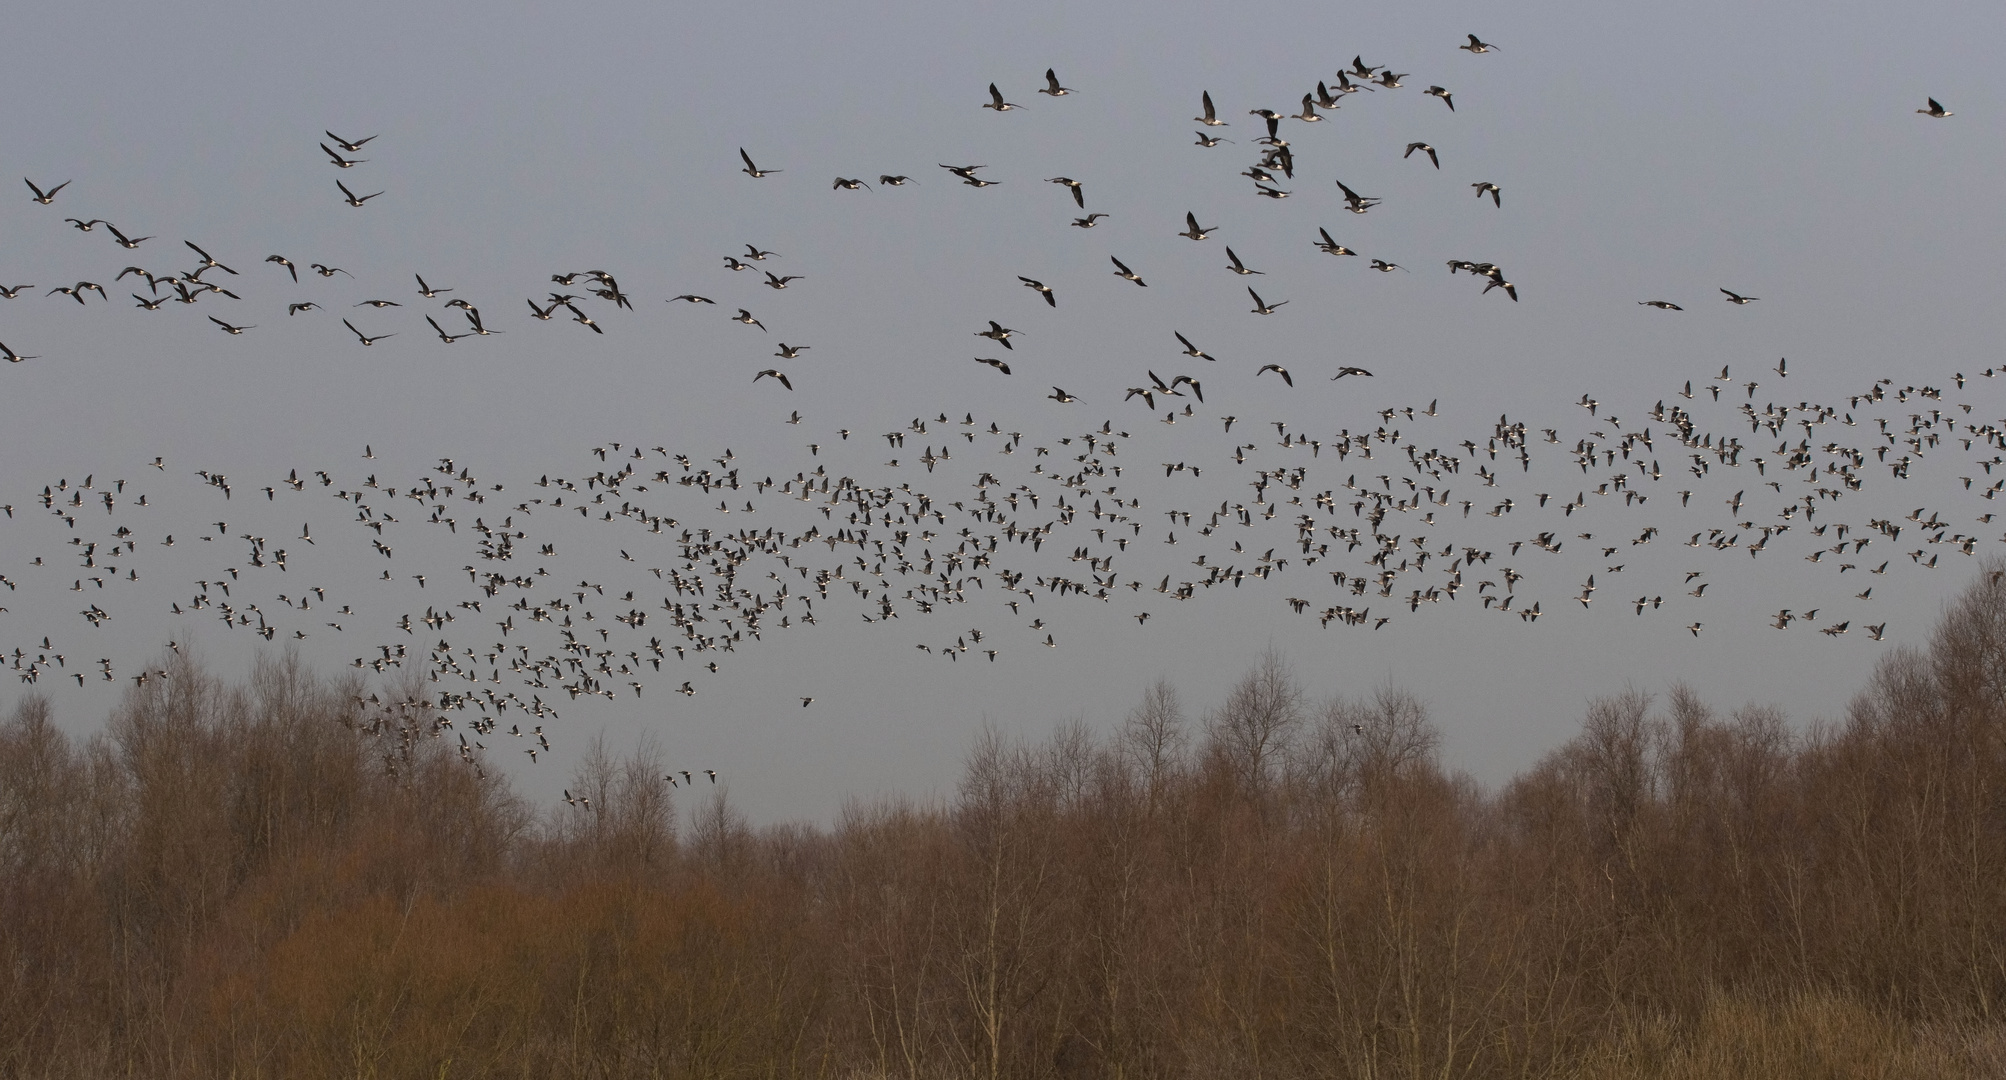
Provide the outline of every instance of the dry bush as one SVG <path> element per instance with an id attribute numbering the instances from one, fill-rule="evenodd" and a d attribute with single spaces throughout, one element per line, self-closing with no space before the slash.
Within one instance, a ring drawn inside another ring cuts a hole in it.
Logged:
<path id="1" fill-rule="evenodd" d="M 282 654 L 230 687 L 179 655 L 130 691 L 101 734 L 78 740 L 56 728 L 46 699 L 24 696 L 0 725 L 0 1077 L 433 1076 L 1151 1080 L 1214 1076 L 1325 1080 L 1623 1077 L 1973 1077 L 2006 1075 L 2006 575 L 1995 564 L 1948 610 L 1928 651 L 1891 651 L 1840 721 L 1796 732 L 1775 707 L 1717 711 L 1691 686 L 1592 701 L 1578 735 L 1494 794 L 1444 770 L 1424 703 L 1393 686 L 1312 703 L 1287 665 L 1269 653 L 1193 724 L 1178 690 L 1159 682 L 1107 736 L 1071 720 L 1037 743 L 983 733 L 950 800 L 853 803 L 831 829 L 750 826 L 721 785 L 678 811 L 651 744 L 623 756 L 595 743 L 570 781 L 576 804 L 534 811 L 425 703 L 422 682 L 369 693 L 356 681 L 322 681 Z"/>

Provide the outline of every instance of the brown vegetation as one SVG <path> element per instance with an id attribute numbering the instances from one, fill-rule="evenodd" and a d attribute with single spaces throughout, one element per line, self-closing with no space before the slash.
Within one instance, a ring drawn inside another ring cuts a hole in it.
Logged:
<path id="1" fill-rule="evenodd" d="M 1067 725 L 1036 746 L 988 733 L 974 747 L 956 797 L 940 805 L 891 800 L 848 808 L 834 828 L 749 828 L 721 795 L 679 822 L 649 749 L 621 762 L 594 750 L 571 789 L 592 801 L 542 817 L 434 733 L 433 717 L 365 712 L 352 685 L 322 683 L 286 659 L 266 663 L 243 689 L 223 686 L 187 663 L 133 691 L 99 738 L 70 740 L 31 696 L 0 727 L 0 1077 L 588 1077 L 1093 1078 L 1998 1077 L 2006 1060 L 2006 588 L 1990 571 L 1946 615 L 1929 650 L 1891 653 L 1841 723 L 1796 733 L 1768 708 L 1719 714 L 1686 689 L 1594 702 L 1577 737 L 1494 794 L 1444 771 L 1424 707 L 1400 690 L 1313 704 L 1279 660 L 1263 661 L 1208 716 L 1188 717 L 1174 688 L 1155 686 L 1115 732 Z"/>

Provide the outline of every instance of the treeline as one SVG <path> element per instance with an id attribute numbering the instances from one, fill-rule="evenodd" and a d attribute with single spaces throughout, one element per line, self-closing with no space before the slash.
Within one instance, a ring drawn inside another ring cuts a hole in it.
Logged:
<path id="1" fill-rule="evenodd" d="M 2006 577 L 1993 566 L 1947 611 L 1928 650 L 1890 652 L 1840 722 L 1802 733 L 1769 708 L 1719 713 L 1686 688 L 1595 701 L 1575 739 L 1495 793 L 1445 771 L 1424 706 L 1399 689 L 1313 702 L 1279 659 L 1263 660 L 1203 715 L 1159 683 L 1114 731 L 1067 725 L 1039 744 L 983 735 L 952 799 L 852 805 L 833 828 L 750 828 L 721 794 L 679 817 L 655 753 L 589 756 L 570 789 L 591 801 L 545 813 L 525 803 L 421 707 L 383 707 L 355 682 L 325 682 L 283 657 L 228 687 L 185 660 L 132 690 L 100 735 L 75 741 L 52 726 L 46 701 L 28 696 L 0 728 L 0 1077 L 414 1077 L 1077 1078 L 1976 1077 L 2006 1072 Z"/>

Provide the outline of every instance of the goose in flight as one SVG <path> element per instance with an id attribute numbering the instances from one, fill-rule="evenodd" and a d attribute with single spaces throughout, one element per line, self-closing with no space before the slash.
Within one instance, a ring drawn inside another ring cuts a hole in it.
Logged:
<path id="1" fill-rule="evenodd" d="M 456 335 L 448 334 L 432 317 L 427 314 L 426 319 L 444 343 L 451 344 L 462 338 L 472 336 L 472 332 Z"/>
<path id="2" fill-rule="evenodd" d="M 1451 111 L 1455 111 L 1451 92 L 1440 86 L 1430 86 L 1423 93 L 1427 96 L 1435 96 L 1444 101 Z"/>
<path id="3" fill-rule="evenodd" d="M 1046 182 L 1065 186 L 1069 188 L 1076 203 L 1080 208 L 1084 209 L 1083 187 L 1081 182 L 1067 177 L 1059 177 L 1049 178 Z"/>
<path id="4" fill-rule="evenodd" d="M 1209 127 L 1228 126 L 1227 122 L 1218 119 L 1214 105 L 1208 90 L 1201 93 L 1202 107 L 1202 115 L 1193 119 L 1197 122 Z"/>
<path id="5" fill-rule="evenodd" d="M 1272 305 L 1268 304 L 1250 287 L 1248 291 L 1257 306 L 1251 312 L 1260 315 L 1270 315 L 1290 301 L 1285 300 Z"/>
<path id="6" fill-rule="evenodd" d="M 1400 270 L 1407 272 L 1405 268 L 1397 264 L 1393 264 L 1384 260 L 1375 258 L 1371 260 L 1371 269 L 1384 273 L 1389 273 L 1394 270 Z"/>
<path id="7" fill-rule="evenodd" d="M 217 261 L 204 250 L 192 242 L 184 241 L 184 245 L 196 253 L 202 260 L 201 269 L 214 268 L 220 269 L 236 277 L 239 272 Z M 315 269 L 321 269 L 324 276 L 332 276 L 324 269 L 315 264 Z"/>
<path id="8" fill-rule="evenodd" d="M 1048 68 L 1045 74 L 1047 86 L 1037 92 L 1054 97 L 1063 96 L 1075 92 L 1070 88 L 1063 87 L 1057 77 L 1054 69 Z"/>
<path id="9" fill-rule="evenodd" d="M 1481 54 L 1496 50 L 1497 46 L 1481 41 L 1475 34 L 1468 34 L 1468 44 L 1456 47 L 1461 50 L 1470 52 L 1474 54 Z"/>
<path id="10" fill-rule="evenodd" d="M 369 200 L 379 196 L 385 192 L 380 191 L 366 196 L 357 196 L 338 180 L 336 185 L 342 192 L 348 205 L 355 207 L 362 207 Z"/>
<path id="11" fill-rule="evenodd" d="M 349 272 L 342 268 L 316 263 L 312 263 L 308 266 L 322 277 L 329 278 L 338 273 L 353 277 Z"/>
<path id="12" fill-rule="evenodd" d="M 694 294 L 682 294 L 676 297 L 672 298 L 664 302 L 676 302 L 680 301 L 693 303 L 715 304 L 715 301 L 710 298 L 701 296 Z"/>
<path id="13" fill-rule="evenodd" d="M 1079 398 L 1070 394 L 1058 387 L 1053 386 L 1054 393 L 1047 398 L 1063 403 L 1071 403 L 1078 402 Z"/>
<path id="14" fill-rule="evenodd" d="M 1380 72 L 1377 82 L 1379 86 L 1386 88 L 1402 88 L 1403 84 L 1399 81 L 1410 73 L 1393 73 L 1390 68 Z"/>
<path id="15" fill-rule="evenodd" d="M 1250 275 L 1264 275 L 1264 272 L 1247 268 L 1237 256 L 1229 245 L 1225 250 L 1229 260 L 1228 270 L 1243 276 Z"/>
<path id="16" fill-rule="evenodd" d="M 1440 169 L 1439 158 L 1434 147 L 1424 142 L 1414 142 L 1408 144 L 1402 159 L 1408 158 L 1417 151 L 1425 152 L 1436 169 Z"/>
<path id="17" fill-rule="evenodd" d="M 1208 135 L 1197 131 L 1195 145 L 1206 148 L 1212 148 L 1222 143 L 1229 143 L 1235 141 L 1220 137 Z"/>
<path id="18" fill-rule="evenodd" d="M 1487 193 L 1493 198 L 1494 206 L 1501 209 L 1501 191 L 1497 184 L 1485 181 L 1487 182 L 1476 182 L 1471 185 L 1475 190 L 1476 197 L 1480 199 Z"/>
<path id="19" fill-rule="evenodd" d="M 1739 306 L 1754 302 L 1761 298 L 1740 295 L 1729 290 L 1722 288 L 1718 290 L 1723 293 L 1726 301 Z"/>
<path id="20" fill-rule="evenodd" d="M 739 308 L 736 316 L 732 316 L 733 320 L 748 325 L 758 326 L 764 332 L 767 328 L 745 308 Z"/>
<path id="21" fill-rule="evenodd" d="M 363 146 L 378 136 L 373 135 L 360 140 L 354 141 L 347 140 L 329 131 L 323 132 L 338 146 L 348 153 L 360 152 Z"/>
<path id="22" fill-rule="evenodd" d="M 1094 212 L 1082 217 L 1076 218 L 1071 222 L 1071 226 L 1085 229 L 1095 227 L 1100 218 L 1110 217 L 1111 215 L 1101 212 Z"/>
<path id="23" fill-rule="evenodd" d="M 1317 105 L 1311 93 L 1305 93 L 1301 100 L 1302 111 L 1297 114 L 1293 114 L 1292 118 L 1308 122 L 1322 122 L 1325 118 L 1315 112 Z"/>
<path id="24" fill-rule="evenodd" d="M 288 259 L 281 255 L 273 255 L 266 258 L 265 262 L 278 264 L 286 268 L 294 281 L 298 281 L 297 267 Z"/>
<path id="25" fill-rule="evenodd" d="M 348 320 L 344 319 L 343 324 L 357 336 L 363 346 L 368 347 L 379 341 L 391 336 L 396 336 L 395 333 L 379 335 L 373 337 L 365 335 L 353 326 Z"/>
<path id="26" fill-rule="evenodd" d="M 1041 294 L 1049 306 L 1056 308 L 1056 299 L 1053 290 L 1043 282 L 1018 275 L 1018 279 L 1023 283 L 1025 287 L 1033 289 Z"/>
<path id="27" fill-rule="evenodd" d="M 860 179 L 853 179 L 839 176 L 834 179 L 832 190 L 868 190 L 870 186 Z"/>
<path id="28" fill-rule="evenodd" d="M 989 323 L 989 329 L 974 332 L 974 336 L 981 336 L 996 341 L 1007 349 L 1015 348 L 1010 344 L 1009 337 L 1022 332 L 1009 328 L 1005 328 L 992 319 Z"/>
<path id="29" fill-rule="evenodd" d="M 1676 311 L 1683 311 L 1682 307 L 1672 302 L 1661 300 L 1638 301 L 1641 306 L 1649 306 L 1663 310 Z"/>
<path id="30" fill-rule="evenodd" d="M 246 330 L 254 328 L 256 326 L 234 326 L 212 316 L 209 319 L 225 332 L 233 336 L 240 335 Z"/>
<path id="31" fill-rule="evenodd" d="M 72 182 L 67 180 L 45 191 L 40 188 L 30 180 L 24 177 L 24 181 L 33 193 L 32 201 L 44 205 L 48 205 L 52 203 L 58 193 Z"/>
<path id="32" fill-rule="evenodd" d="M 975 362 L 987 365 L 994 368 L 1004 375 L 1009 375 L 1012 373 L 1009 365 L 1000 359 L 975 357 Z"/>
<path id="33" fill-rule="evenodd" d="M 785 388 L 790 391 L 792 390 L 791 382 L 787 375 L 775 369 L 768 368 L 761 371 L 756 374 L 753 380 L 754 384 L 761 379 L 770 377 L 775 379 Z"/>
<path id="34" fill-rule="evenodd" d="M 289 317 L 305 311 L 309 311 L 318 309 L 319 305 L 311 301 L 305 302 L 289 304 L 287 313 Z"/>
<path id="35" fill-rule="evenodd" d="M 18 298 L 22 291 L 37 287 L 31 284 L 8 287 L 0 286 L 0 298 L 11 300 Z"/>
<path id="36" fill-rule="evenodd" d="M 988 90 L 991 100 L 982 107 L 1000 112 L 1023 108 L 1022 106 L 1007 102 L 994 82 L 988 85 Z"/>
<path id="37" fill-rule="evenodd" d="M 1261 374 L 1271 370 L 1279 374 L 1286 384 L 1292 387 L 1294 383 L 1289 372 L 1279 364 L 1270 363 L 1261 367 L 1257 372 L 1257 378 Z"/>
<path id="38" fill-rule="evenodd" d="M 1174 336 L 1184 347 L 1183 354 L 1196 358 L 1216 362 L 1216 358 L 1199 349 L 1194 345 L 1180 332 L 1173 331 Z"/>
<path id="39" fill-rule="evenodd" d="M 880 185 L 897 187 L 910 183 L 916 184 L 917 181 L 906 175 L 881 174 L 878 180 Z"/>
<path id="40" fill-rule="evenodd" d="M 107 223 L 100 219 L 91 219 L 87 221 L 67 216 L 64 220 L 83 232 L 89 232 L 98 224 Z"/>
<path id="41" fill-rule="evenodd" d="M 1201 227 L 1192 212 L 1187 212 L 1186 218 L 1187 224 L 1187 230 L 1176 234 L 1197 241 L 1207 238 L 1211 232 L 1216 231 L 1218 227 Z"/>
<path id="42" fill-rule="evenodd" d="M 1927 98 L 1928 108 L 1915 110 L 1917 113 L 1935 118 L 1946 118 L 1955 114 L 1945 109 L 1935 98 Z"/>
<path id="43" fill-rule="evenodd" d="M 154 238 L 150 236 L 134 238 L 129 238 L 110 222 L 106 220 L 105 226 L 115 239 L 116 244 L 129 250 L 136 249 L 141 242 Z"/>
<path id="44" fill-rule="evenodd" d="M 785 289 L 790 281 L 803 279 L 802 275 L 788 275 L 783 277 L 774 275 L 770 271 L 766 273 L 767 281 L 760 283 L 774 289 Z"/>
<path id="45" fill-rule="evenodd" d="M 1339 373 L 1330 381 L 1336 381 L 1350 375 L 1354 375 L 1366 377 L 1373 377 L 1373 373 L 1360 367 L 1352 366 L 1345 366 L 1340 368 Z"/>
<path id="46" fill-rule="evenodd" d="M 781 341 L 778 345 L 778 351 L 773 355 L 785 359 L 793 359 L 798 357 L 800 353 L 809 350 L 810 346 L 791 346 Z"/>
<path id="47" fill-rule="evenodd" d="M 1110 256 L 1110 260 L 1116 268 L 1114 275 L 1135 283 L 1139 286 L 1146 287 L 1146 283 L 1134 272 L 1118 259 Z"/>
<path id="48" fill-rule="evenodd" d="M 1340 181 L 1333 181 L 1339 186 L 1344 195 L 1349 210 L 1354 213 L 1359 214 L 1365 213 L 1372 207 L 1383 201 L 1378 198 L 1362 196 Z"/>
<path id="49" fill-rule="evenodd" d="M 1357 256 L 1356 252 L 1340 244 L 1330 237 L 1326 229 L 1320 228 L 1319 233 L 1321 240 L 1314 243 L 1318 249 L 1332 255 L 1342 255 Z"/>
<path id="50" fill-rule="evenodd" d="M 17 353 L 2 342 L 0 342 L 0 357 L 4 357 L 9 363 L 17 363 L 40 358 L 36 355 L 23 355 Z"/>
<path id="51" fill-rule="evenodd" d="M 324 143 L 319 146 L 331 159 L 331 164 L 344 169 L 350 168 L 362 163 L 367 163 L 368 159 L 345 158 Z"/>
<path id="52" fill-rule="evenodd" d="M 741 171 L 754 178 L 762 178 L 785 170 L 763 170 L 757 167 L 745 150 L 741 146 L 740 151 L 741 157 L 745 164 L 745 168 Z"/>
<path id="53" fill-rule="evenodd" d="M 421 275 L 414 275 L 418 286 L 418 294 L 422 297 L 430 299 L 455 290 L 448 288 L 442 289 L 430 287 L 424 280 Z"/>

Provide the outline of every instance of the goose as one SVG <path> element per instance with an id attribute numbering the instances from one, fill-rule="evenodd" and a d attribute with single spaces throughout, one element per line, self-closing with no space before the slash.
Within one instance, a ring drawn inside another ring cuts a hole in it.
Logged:
<path id="1" fill-rule="evenodd" d="M 1474 33 L 1468 36 L 1468 44 L 1457 46 L 1458 49 L 1476 54 L 1481 54 L 1496 50 L 1497 46 L 1481 41 Z"/>
<path id="2" fill-rule="evenodd" d="M 789 359 L 797 358 L 801 352 L 807 351 L 811 346 L 791 346 L 781 341 L 778 345 L 778 350 L 774 355 L 780 358 Z"/>
<path id="3" fill-rule="evenodd" d="M 1185 355 L 1209 361 L 1216 362 L 1216 358 L 1199 349 L 1194 345 L 1180 332 L 1173 331 L 1173 334 L 1184 347 L 1183 351 Z"/>
<path id="4" fill-rule="evenodd" d="M 767 281 L 760 283 L 777 290 L 786 288 L 790 282 L 803 279 L 802 275 L 788 275 L 783 277 L 774 275 L 770 271 L 766 273 Z"/>
<path id="5" fill-rule="evenodd" d="M 1212 148 L 1222 143 L 1228 143 L 1234 141 L 1221 137 L 1211 136 L 1201 132 L 1197 132 L 1195 145 L 1207 148 Z"/>
<path id="6" fill-rule="evenodd" d="M 87 221 L 67 216 L 64 220 L 72 225 L 80 231 L 85 232 L 91 231 L 96 225 L 106 223 L 101 219 L 92 219 Z"/>
<path id="7" fill-rule="evenodd" d="M 331 159 L 331 164 L 344 169 L 350 168 L 362 163 L 367 163 L 367 159 L 357 159 L 345 158 L 324 143 L 319 146 Z"/>
<path id="8" fill-rule="evenodd" d="M 353 277 L 349 272 L 342 268 L 329 266 L 317 263 L 310 263 L 310 268 L 321 276 L 329 278 L 338 273 Z"/>
<path id="9" fill-rule="evenodd" d="M 1065 186 L 1069 188 L 1076 203 L 1080 208 L 1084 209 L 1083 187 L 1081 182 L 1064 176 L 1049 178 L 1046 182 Z"/>
<path id="10" fill-rule="evenodd" d="M 330 131 L 324 131 L 328 138 L 348 153 L 360 152 L 361 148 L 378 136 L 373 135 L 356 141 L 350 141 L 336 135 Z"/>
<path id="11" fill-rule="evenodd" d="M 357 336 L 363 346 L 368 347 L 379 341 L 391 336 L 396 336 L 395 333 L 379 335 L 373 337 L 365 335 L 357 329 L 348 320 L 343 319 L 344 326 Z"/>
<path id="12" fill-rule="evenodd" d="M 1339 373 L 1330 381 L 1336 381 L 1344 377 L 1353 375 L 1367 377 L 1373 377 L 1373 373 L 1360 367 L 1352 366 L 1345 366 L 1340 368 Z"/>
<path id="13" fill-rule="evenodd" d="M 1340 255 L 1357 256 L 1356 252 L 1335 241 L 1329 235 L 1326 229 L 1319 228 L 1319 234 L 1322 240 L 1312 243 L 1320 250 L 1332 255 Z"/>
<path id="14" fill-rule="evenodd" d="M 185 240 L 183 244 L 202 258 L 201 270 L 212 268 L 220 269 L 229 274 L 237 277 L 238 272 L 216 260 L 203 249 L 191 242 Z M 324 276 L 331 276 L 331 273 L 315 264 L 315 268 L 321 270 Z"/>
<path id="15" fill-rule="evenodd" d="M 1286 384 L 1292 387 L 1293 381 L 1289 372 L 1279 364 L 1270 363 L 1261 367 L 1257 372 L 1257 376 L 1271 370 L 1279 374 Z"/>
<path id="16" fill-rule="evenodd" d="M 775 379 L 786 389 L 790 391 L 793 389 L 788 376 L 775 369 L 768 368 L 761 371 L 756 374 L 753 380 L 754 384 L 761 379 L 770 377 Z"/>
<path id="17" fill-rule="evenodd" d="M 72 182 L 67 180 L 45 191 L 40 188 L 30 180 L 24 177 L 24 182 L 33 192 L 32 201 L 44 205 L 52 204 L 57 194 Z"/>
<path id="18" fill-rule="evenodd" d="M 878 179 L 879 185 L 896 187 L 911 183 L 916 185 L 917 181 L 908 176 L 903 175 L 881 174 Z"/>
<path id="19" fill-rule="evenodd" d="M 1444 101 L 1451 111 L 1455 111 L 1451 92 L 1440 86 L 1431 86 L 1422 92 L 1427 96 L 1435 96 Z"/>
<path id="20" fill-rule="evenodd" d="M 456 335 L 452 335 L 442 329 L 431 316 L 427 315 L 426 320 L 432 327 L 444 343 L 451 344 L 464 337 L 472 336 L 471 333 Z"/>
<path id="21" fill-rule="evenodd" d="M 1176 234 L 1195 241 L 1200 241 L 1208 237 L 1210 233 L 1216 231 L 1218 227 L 1201 227 L 1192 212 L 1186 212 L 1187 230 Z"/>
<path id="22" fill-rule="evenodd" d="M 1208 90 L 1201 93 L 1202 107 L 1203 111 L 1201 116 L 1194 118 L 1195 121 L 1209 127 L 1228 126 L 1227 122 L 1217 119 L 1216 111 Z"/>
<path id="23" fill-rule="evenodd" d="M 455 290 L 449 288 L 441 289 L 430 287 L 424 280 L 421 275 L 414 275 L 418 286 L 418 294 L 422 297 L 430 299 Z"/>
<path id="24" fill-rule="evenodd" d="M 1252 275 L 1264 275 L 1264 272 L 1247 268 L 1237 256 L 1229 245 L 1225 250 L 1229 260 L 1228 270 L 1243 276 Z"/>
<path id="25" fill-rule="evenodd" d="M 695 294 L 682 294 L 665 301 L 666 302 L 676 302 L 680 301 L 692 303 L 715 304 L 715 301 L 707 297 L 700 296 Z"/>
<path id="26" fill-rule="evenodd" d="M 1003 96 L 994 82 L 988 85 L 988 90 L 991 100 L 982 107 L 1000 112 L 1023 108 L 1022 106 L 1005 101 Z"/>
<path id="27" fill-rule="evenodd" d="M 1293 114 L 1293 118 L 1307 122 L 1320 122 L 1324 120 L 1323 116 L 1317 114 L 1315 110 L 1317 104 L 1310 93 L 1305 93 L 1301 100 L 1302 111 L 1297 114 Z"/>
<path id="28" fill-rule="evenodd" d="M 23 355 L 17 353 L 3 342 L 0 342 L 0 357 L 4 357 L 9 363 L 17 363 L 40 358 L 38 355 Z M 9 514 L 11 518 L 11 509 Z"/>
<path id="29" fill-rule="evenodd" d="M 763 170 L 758 168 L 743 148 L 741 147 L 739 151 L 742 159 L 745 163 L 745 167 L 742 171 L 754 178 L 762 178 L 784 170 Z"/>
<path id="30" fill-rule="evenodd" d="M 1487 193 L 1493 198 L 1494 206 L 1501 209 L 1501 191 L 1497 184 L 1485 181 L 1487 182 L 1476 182 L 1471 185 L 1475 190 L 1476 197 L 1480 199 Z"/>
<path id="31" fill-rule="evenodd" d="M 1052 395 L 1048 395 L 1049 399 L 1062 403 L 1071 403 L 1078 402 L 1079 398 L 1070 394 L 1058 387 L 1054 386 Z"/>
<path id="32" fill-rule="evenodd" d="M 1268 304 L 1250 287 L 1248 291 L 1257 306 L 1251 312 L 1260 315 L 1270 315 L 1290 301 L 1285 300 L 1272 305 Z"/>
<path id="33" fill-rule="evenodd" d="M 1723 288 L 1718 290 L 1723 293 L 1726 301 L 1739 306 L 1754 302 L 1761 298 L 1740 295 Z"/>
<path id="34" fill-rule="evenodd" d="M 1118 259 L 1110 256 L 1110 260 L 1116 268 L 1114 275 L 1135 283 L 1139 286 L 1146 287 L 1147 283 L 1142 280 L 1139 276 Z"/>
<path id="35" fill-rule="evenodd" d="M 212 316 L 209 319 L 225 332 L 233 336 L 237 336 L 249 329 L 255 328 L 255 326 L 234 326 Z"/>
<path id="36" fill-rule="evenodd" d="M 273 255 L 267 257 L 264 261 L 281 265 L 287 269 L 293 280 L 297 283 L 298 279 L 297 267 L 288 259 L 281 255 Z"/>
<path id="37" fill-rule="evenodd" d="M 743 324 L 757 326 L 764 332 L 767 328 L 746 309 L 740 308 L 737 313 L 732 319 Z"/>
<path id="38" fill-rule="evenodd" d="M 1439 158 L 1434 147 L 1424 142 L 1415 142 L 1407 144 L 1403 159 L 1407 158 L 1417 151 L 1425 152 L 1436 169 L 1440 169 Z"/>
<path id="39" fill-rule="evenodd" d="M 348 205 L 358 208 L 364 206 L 367 201 L 381 195 L 382 191 L 365 196 L 357 196 L 338 180 L 336 185 L 342 192 Z"/>
<path id="40" fill-rule="evenodd" d="M 992 319 L 989 323 L 989 329 L 974 332 L 974 336 L 980 336 L 994 340 L 1007 349 L 1015 348 L 1010 344 L 1009 337 L 1022 332 L 1009 328 L 1005 328 Z"/>
<path id="41" fill-rule="evenodd" d="M 869 185 L 859 179 L 846 178 L 839 176 L 834 179 L 832 190 L 838 189 L 843 190 L 869 190 Z"/>
<path id="42" fill-rule="evenodd" d="M 1098 220 L 1102 218 L 1111 217 L 1108 213 L 1094 212 L 1080 218 L 1076 218 L 1070 223 L 1074 227 L 1088 229 L 1096 227 Z"/>
<path id="43" fill-rule="evenodd" d="M 1389 273 L 1394 270 L 1400 270 L 1407 272 L 1404 267 L 1379 259 L 1375 258 L 1371 260 L 1371 269 L 1384 273 Z"/>
<path id="44" fill-rule="evenodd" d="M 976 357 L 975 362 L 987 365 L 994 368 L 1004 375 L 1009 375 L 1012 373 L 1009 365 L 1000 359 Z"/>
<path id="45" fill-rule="evenodd" d="M 1073 90 L 1062 86 L 1055 73 L 1055 69 L 1049 68 L 1045 71 L 1046 87 L 1037 92 L 1053 97 L 1064 96 L 1074 92 Z"/>
<path id="46" fill-rule="evenodd" d="M 1933 118 L 1946 118 L 1955 114 L 1947 110 L 1934 98 L 1928 98 L 1927 103 L 1928 108 L 1915 110 L 1919 114 L 1927 115 Z M 37 201 L 47 202 L 46 198 Z M 53 196 L 53 191 L 49 194 Z"/>
<path id="47" fill-rule="evenodd" d="M 1056 308 L 1056 299 L 1053 290 L 1043 282 L 1018 275 L 1018 279 L 1027 287 L 1041 294 L 1049 306 Z"/>
<path id="48" fill-rule="evenodd" d="M 1663 310 L 1676 311 L 1683 311 L 1683 308 L 1676 304 L 1668 301 L 1660 300 L 1638 301 L 1641 306 L 1649 306 Z"/>

